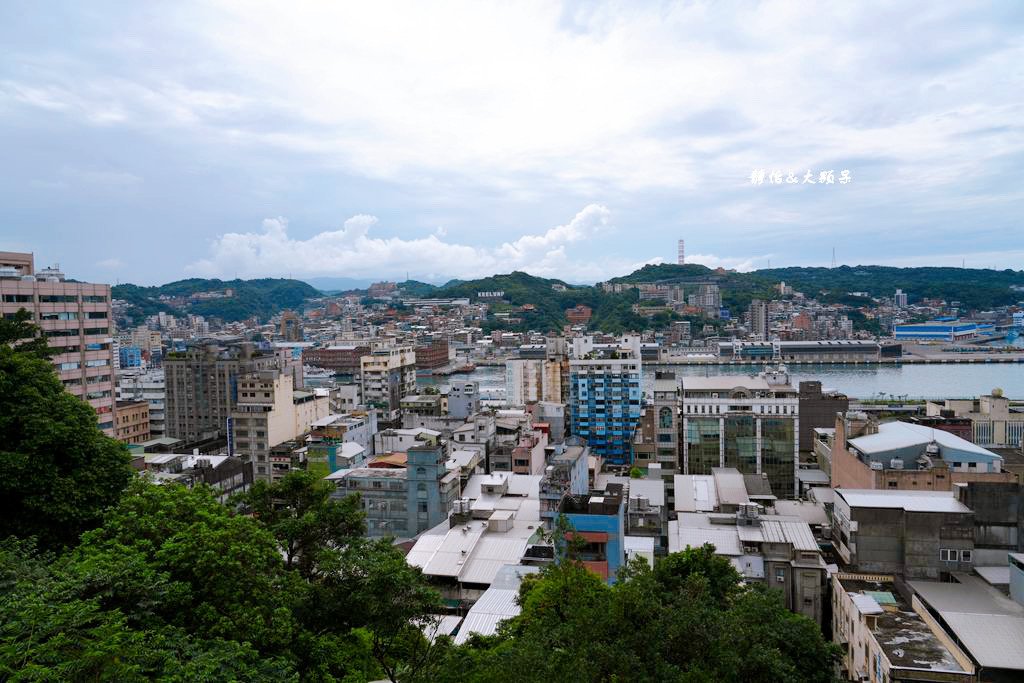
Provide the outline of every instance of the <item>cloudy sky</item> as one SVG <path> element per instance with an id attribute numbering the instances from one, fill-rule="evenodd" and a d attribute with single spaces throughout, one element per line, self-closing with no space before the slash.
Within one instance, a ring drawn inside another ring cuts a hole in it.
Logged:
<path id="1" fill-rule="evenodd" d="M 1024 3 L 597 2 L 352 2 L 46 2 L 4 0 L 0 13 L 0 250 L 25 250 L 83 280 L 153 284 L 191 276 L 410 277 L 434 281 L 521 270 L 583 283 L 622 274 L 644 263 L 675 260 L 676 239 L 685 238 L 691 261 L 743 269 L 788 265 L 829 265 L 834 247 L 839 263 L 1024 268 Z M 831 169 L 836 183 L 816 182 Z"/>

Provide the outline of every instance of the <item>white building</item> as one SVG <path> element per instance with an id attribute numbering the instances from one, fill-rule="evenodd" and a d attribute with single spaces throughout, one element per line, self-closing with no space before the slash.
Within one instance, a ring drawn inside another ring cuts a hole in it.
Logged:
<path id="1" fill-rule="evenodd" d="M 150 438 L 158 438 L 165 435 L 165 401 L 166 391 L 165 378 L 163 370 L 154 370 L 146 372 L 122 372 L 117 375 L 116 398 L 117 402 L 126 401 L 146 401 L 149 405 L 150 427 Z"/>
<path id="2" fill-rule="evenodd" d="M 371 354 L 361 357 L 360 365 L 363 401 L 369 405 L 377 405 L 390 411 L 398 410 L 402 398 L 416 393 L 416 356 L 412 345 L 376 348 Z"/>
<path id="3" fill-rule="evenodd" d="M 308 431 L 313 423 L 327 415 L 329 411 L 327 391 L 313 392 L 293 390 L 293 375 L 275 370 L 268 370 L 243 375 L 238 378 L 238 402 L 231 415 L 233 446 L 234 452 L 243 457 L 248 457 L 254 465 L 254 478 L 268 480 L 284 476 L 291 467 L 284 463 L 271 463 L 269 457 L 270 449 L 282 443 L 294 439 Z"/>

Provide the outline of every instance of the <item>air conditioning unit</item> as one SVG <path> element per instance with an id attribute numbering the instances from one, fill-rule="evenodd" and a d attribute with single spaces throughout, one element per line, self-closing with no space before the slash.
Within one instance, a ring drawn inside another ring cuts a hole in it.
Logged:
<path id="1" fill-rule="evenodd" d="M 902 470 L 904 466 L 903 459 L 892 459 L 890 462 L 890 469 L 897 469 Z"/>
<path id="2" fill-rule="evenodd" d="M 878 471 L 884 470 L 883 463 L 875 461 L 870 462 L 870 469 Z"/>

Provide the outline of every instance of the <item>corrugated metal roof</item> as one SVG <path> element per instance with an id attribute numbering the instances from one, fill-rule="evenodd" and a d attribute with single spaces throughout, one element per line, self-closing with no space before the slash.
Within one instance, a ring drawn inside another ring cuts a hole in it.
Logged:
<path id="1" fill-rule="evenodd" d="M 426 566 L 432 556 L 444 541 L 445 535 L 435 535 L 425 534 L 420 537 L 407 555 L 406 558 L 408 564 L 422 568 Z"/>
<path id="2" fill-rule="evenodd" d="M 950 512 L 967 513 L 972 512 L 969 508 L 955 499 L 953 491 L 920 491 L 857 489 L 835 489 L 835 494 L 841 497 L 852 507 L 901 509 L 914 512 Z"/>
<path id="3" fill-rule="evenodd" d="M 491 584 L 499 570 L 506 564 L 516 564 L 522 559 L 527 547 L 527 539 L 514 537 L 504 537 L 496 535 L 484 535 L 476 544 L 458 575 L 459 581 L 466 583 Z"/>
<path id="4" fill-rule="evenodd" d="M 486 523 L 475 521 L 468 523 L 468 530 L 463 526 L 454 527 L 445 537 L 423 569 L 425 574 L 436 576 L 458 577 L 468 560 L 472 551 L 486 528 Z"/>
<path id="5" fill-rule="evenodd" d="M 819 547 L 808 524 L 802 521 L 765 520 L 760 524 L 766 542 L 791 544 L 795 550 L 804 551 L 818 551 Z"/>
<path id="6" fill-rule="evenodd" d="M 517 600 L 519 589 L 523 576 L 538 572 L 540 568 L 506 564 L 497 571 L 492 584 L 475 603 L 466 616 L 454 640 L 456 644 L 463 644 L 474 631 L 483 635 L 491 635 L 495 633 L 500 622 L 519 614 L 520 610 Z"/>
<path id="7" fill-rule="evenodd" d="M 689 547 L 698 548 L 709 542 L 715 546 L 716 554 L 730 556 L 736 556 L 743 554 L 736 528 L 715 529 L 704 527 L 681 527 L 678 522 L 670 521 L 669 546 L 669 552 L 678 552 Z"/>
<path id="8" fill-rule="evenodd" d="M 943 619 L 982 667 L 1001 668 L 1024 671 L 1024 619 L 1007 615 L 996 615 L 942 612 Z"/>
<path id="9" fill-rule="evenodd" d="M 1024 671 L 1024 607 L 1011 600 L 976 577 L 962 574 L 955 574 L 960 583 L 947 583 L 916 581 L 910 583 L 911 588 L 932 608 L 937 611 L 959 640 L 981 666 Z"/>
<path id="10" fill-rule="evenodd" d="M 716 487 L 719 501 L 723 504 L 736 505 L 750 503 L 742 473 L 733 468 L 712 468 L 712 474 Z"/>
<path id="11" fill-rule="evenodd" d="M 675 500 L 674 505 L 677 512 L 713 511 L 718 506 L 717 490 L 715 486 L 714 477 L 710 475 L 674 475 Z"/>
<path id="12" fill-rule="evenodd" d="M 863 453 L 868 454 L 881 453 L 916 446 L 925 446 L 933 441 L 939 445 L 940 450 L 949 449 L 961 452 L 971 453 L 988 458 L 1002 460 L 1000 456 L 952 433 L 930 427 L 902 422 L 890 422 L 880 424 L 878 433 L 849 439 L 850 444 Z"/>

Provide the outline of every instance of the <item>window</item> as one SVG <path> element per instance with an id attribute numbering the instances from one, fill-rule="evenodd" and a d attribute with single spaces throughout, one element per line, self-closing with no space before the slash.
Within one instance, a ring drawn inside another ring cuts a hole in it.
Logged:
<path id="1" fill-rule="evenodd" d="M 776 570 L 776 582 L 785 582 L 786 578 L 786 572 L 784 568 L 780 568 Z"/>
<path id="2" fill-rule="evenodd" d="M 960 550 L 960 561 L 968 563 L 972 562 L 972 556 L 973 554 L 971 550 Z"/>
<path id="3" fill-rule="evenodd" d="M 108 317 L 106 312 L 101 312 L 103 311 L 98 312 L 94 311 L 95 312 L 88 312 L 87 318 L 92 320 L 99 319 L 105 319 Z"/>
<path id="4" fill-rule="evenodd" d="M 958 551 L 955 549 L 940 549 L 940 561 L 947 562 L 954 562 L 958 561 Z"/>

